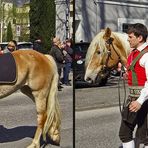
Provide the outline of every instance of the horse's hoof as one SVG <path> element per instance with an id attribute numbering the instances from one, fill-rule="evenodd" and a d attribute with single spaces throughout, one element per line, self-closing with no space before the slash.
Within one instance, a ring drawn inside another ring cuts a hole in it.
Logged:
<path id="1" fill-rule="evenodd" d="M 33 144 L 31 144 L 26 148 L 40 148 L 39 144 L 31 143 Z"/>

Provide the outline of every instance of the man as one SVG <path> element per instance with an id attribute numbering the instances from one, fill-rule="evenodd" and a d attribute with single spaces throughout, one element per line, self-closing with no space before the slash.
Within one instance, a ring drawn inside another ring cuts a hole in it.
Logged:
<path id="1" fill-rule="evenodd" d="M 35 50 L 42 53 L 43 51 L 42 43 L 41 39 L 38 39 L 34 41 L 33 48 Z"/>
<path id="2" fill-rule="evenodd" d="M 130 44 L 130 47 L 133 49 L 130 54 L 127 61 L 127 70 L 126 75 L 128 80 L 129 90 L 129 95 L 125 105 L 124 104 L 122 115 L 122 119 L 119 134 L 119 136 L 123 144 L 123 148 L 135 148 L 135 144 L 133 138 L 133 132 L 136 125 L 137 125 L 136 137 L 140 140 L 141 143 L 144 143 L 145 147 L 146 148 L 148 148 L 148 139 L 147 122 L 148 102 L 148 43 L 146 43 L 146 41 L 148 33 L 147 28 L 143 24 L 137 23 L 132 25 L 131 25 L 128 30 L 128 40 Z"/>
<path id="3" fill-rule="evenodd" d="M 55 60 L 55 61 L 57 65 L 59 77 L 59 82 L 58 87 L 59 91 L 61 91 L 61 87 L 62 89 L 60 82 L 61 73 L 62 69 L 64 66 L 64 56 L 62 52 L 61 46 L 61 42 L 59 38 L 58 37 L 54 37 L 56 38 L 53 38 L 52 43 L 53 41 L 53 45 L 49 53 L 51 55 L 52 55 Z"/>

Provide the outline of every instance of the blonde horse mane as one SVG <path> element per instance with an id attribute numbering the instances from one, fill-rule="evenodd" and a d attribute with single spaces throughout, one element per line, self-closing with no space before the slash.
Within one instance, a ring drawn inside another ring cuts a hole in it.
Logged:
<path id="1" fill-rule="evenodd" d="M 90 44 L 90 45 L 87 52 L 85 62 L 85 66 L 86 68 L 89 62 L 89 60 L 90 62 L 92 58 L 94 53 L 99 45 L 100 49 L 101 52 L 105 52 L 107 51 L 107 47 L 105 46 L 105 42 L 103 38 L 103 36 L 105 32 L 104 30 L 102 31 L 96 35 Z M 127 42 L 128 37 L 126 33 L 112 32 L 111 35 L 111 37 L 116 38 L 116 41 L 117 39 L 120 43 L 121 42 L 123 48 L 124 48 L 127 55 L 129 54 L 130 48 L 128 41 Z"/>

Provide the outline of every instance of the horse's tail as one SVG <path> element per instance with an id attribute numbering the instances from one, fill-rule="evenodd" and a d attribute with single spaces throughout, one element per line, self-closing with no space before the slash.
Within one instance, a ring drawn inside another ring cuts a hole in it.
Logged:
<path id="1" fill-rule="evenodd" d="M 51 63 L 52 61 L 52 66 L 53 66 L 52 68 L 54 73 L 53 74 L 52 83 L 51 81 L 50 91 L 48 95 L 47 104 L 47 117 L 44 125 L 43 132 L 43 137 L 45 141 L 46 139 L 46 135 L 50 136 L 51 139 L 58 144 L 59 144 L 60 140 L 60 131 L 61 117 L 60 113 L 59 104 L 57 96 L 58 88 L 58 83 L 59 77 L 56 64 L 52 57 L 51 56 L 47 56 L 50 61 Z"/>

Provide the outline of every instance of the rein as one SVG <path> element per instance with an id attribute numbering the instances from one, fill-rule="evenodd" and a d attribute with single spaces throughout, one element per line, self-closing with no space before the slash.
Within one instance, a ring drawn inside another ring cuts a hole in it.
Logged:
<path id="1" fill-rule="evenodd" d="M 126 96 L 126 87 L 125 80 L 124 79 L 120 79 L 122 78 L 123 74 L 125 71 L 122 63 L 121 63 L 122 65 L 122 66 L 118 82 L 118 89 L 119 103 L 119 109 L 121 114 L 122 110 L 121 97 L 120 91 L 121 85 L 120 87 L 121 80 L 123 81 L 124 93 L 123 106 L 125 104 Z M 113 44 L 113 38 L 110 37 L 106 42 L 109 46 L 109 48 L 107 54 L 108 55 L 104 66 L 105 70 L 111 70 L 111 69 L 107 67 L 109 61 L 109 57 L 110 59 L 114 59 L 111 57 L 111 46 L 112 48 L 118 57 L 119 60 L 117 61 L 121 62 L 121 59 L 120 61 L 120 56 L 116 50 Z"/>
<path id="2" fill-rule="evenodd" d="M 125 104 L 127 94 L 126 91 L 126 84 L 124 78 L 122 79 L 122 77 L 125 72 L 124 66 L 122 66 L 120 73 L 120 75 L 118 81 L 118 95 L 119 99 L 118 97 L 119 101 L 119 108 L 121 115 L 122 113 L 122 106 L 126 105 Z M 121 104 L 121 96 L 120 92 L 121 84 L 120 86 L 121 81 L 123 81 L 123 83 L 124 95 L 123 104 Z"/>

